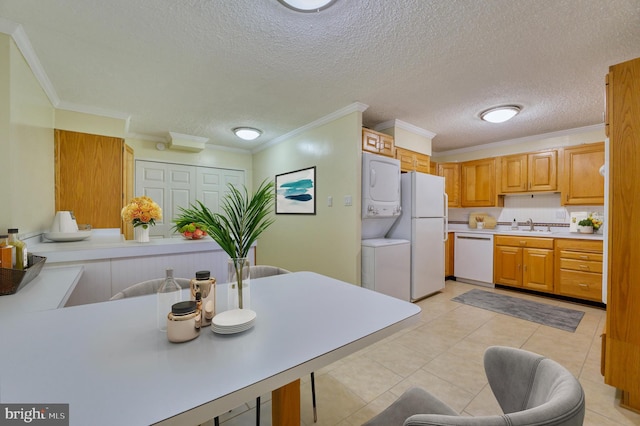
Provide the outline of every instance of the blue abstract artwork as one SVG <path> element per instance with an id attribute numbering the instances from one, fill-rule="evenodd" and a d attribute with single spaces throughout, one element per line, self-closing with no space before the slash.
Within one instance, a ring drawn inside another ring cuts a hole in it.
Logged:
<path id="1" fill-rule="evenodd" d="M 282 174 L 276 175 L 276 214 L 315 214 L 315 167 L 308 168 Z"/>

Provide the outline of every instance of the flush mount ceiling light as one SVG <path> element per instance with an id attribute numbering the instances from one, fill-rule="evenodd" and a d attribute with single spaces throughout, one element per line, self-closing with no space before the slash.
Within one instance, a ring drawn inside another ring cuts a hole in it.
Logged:
<path id="1" fill-rule="evenodd" d="M 505 122 L 512 118 L 520 112 L 521 108 L 515 105 L 507 105 L 489 109 L 484 111 L 480 113 L 480 118 L 485 121 L 493 123 L 500 123 Z"/>
<path id="2" fill-rule="evenodd" d="M 245 127 L 238 127 L 233 129 L 234 134 L 238 137 L 244 140 L 250 141 L 255 139 L 259 137 L 263 132 L 255 128 Z"/>
<path id="3" fill-rule="evenodd" d="M 287 7 L 293 10 L 300 12 L 318 12 L 327 8 L 331 6 L 337 0 L 277 0 L 282 4 Z"/>

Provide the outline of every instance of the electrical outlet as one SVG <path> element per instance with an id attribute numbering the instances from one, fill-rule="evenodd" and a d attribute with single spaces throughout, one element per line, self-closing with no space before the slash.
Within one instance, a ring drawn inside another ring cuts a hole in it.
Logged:
<path id="1" fill-rule="evenodd" d="M 328 196 L 327 199 L 327 205 L 328 207 L 332 207 L 333 203 L 333 198 L 332 196 Z"/>
<path id="2" fill-rule="evenodd" d="M 352 206 L 352 197 L 349 195 L 345 196 L 344 197 L 344 206 Z"/>

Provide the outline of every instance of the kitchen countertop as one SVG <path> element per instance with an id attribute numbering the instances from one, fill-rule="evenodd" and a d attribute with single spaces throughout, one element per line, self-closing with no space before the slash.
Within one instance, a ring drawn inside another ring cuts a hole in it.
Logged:
<path id="1" fill-rule="evenodd" d="M 139 243 L 133 240 L 124 240 L 122 234 L 102 233 L 95 229 L 90 238 L 82 241 L 70 242 L 61 242 L 45 241 L 27 244 L 29 251 L 34 254 L 47 257 L 47 264 L 63 262 L 121 258 L 144 256 L 152 256 L 172 254 L 179 254 L 209 251 L 221 251 L 221 247 L 209 237 L 198 240 L 189 240 L 182 238 L 166 238 L 152 239 L 147 243 Z"/>
<path id="2" fill-rule="evenodd" d="M 602 233 L 590 234 L 586 234 L 570 232 L 565 228 L 567 230 L 558 229 L 550 231 L 552 232 L 536 230 L 532 231 L 524 230 L 522 226 L 518 231 L 503 227 L 503 228 L 498 227 L 495 229 L 483 229 L 481 230 L 470 228 L 466 225 L 449 225 L 449 232 L 459 232 L 496 235 L 513 236 L 539 237 L 548 238 L 578 239 L 602 241 L 604 240 Z"/>

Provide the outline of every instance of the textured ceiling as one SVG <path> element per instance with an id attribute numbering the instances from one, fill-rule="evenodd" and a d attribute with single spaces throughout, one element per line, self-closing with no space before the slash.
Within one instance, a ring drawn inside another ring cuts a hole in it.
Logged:
<path id="1" fill-rule="evenodd" d="M 209 144 L 251 149 L 358 101 L 370 106 L 364 113 L 364 124 L 370 127 L 395 118 L 437 134 L 432 145 L 437 152 L 603 123 L 604 77 L 610 65 L 640 56 L 640 0 L 338 0 L 333 7 L 318 13 L 296 13 L 273 0 L 0 0 L 0 17 L 22 26 L 59 101 L 58 108 L 117 113 L 130 117 L 128 132 L 139 137 L 165 139 L 172 132 L 210 138 Z M 478 112 L 503 103 L 523 105 L 523 112 L 508 123 L 497 125 L 480 121 Z M 251 143 L 241 142 L 230 131 L 236 126 L 252 126 L 264 130 L 262 137 Z"/>

